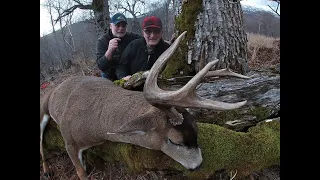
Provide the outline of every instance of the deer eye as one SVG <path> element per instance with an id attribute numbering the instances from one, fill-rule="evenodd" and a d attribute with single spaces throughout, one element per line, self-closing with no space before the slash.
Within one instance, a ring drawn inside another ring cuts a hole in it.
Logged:
<path id="1" fill-rule="evenodd" d="M 184 143 L 180 142 L 181 143 L 176 143 L 174 142 L 170 139 L 168 139 L 171 144 L 178 146 L 185 146 Z"/>

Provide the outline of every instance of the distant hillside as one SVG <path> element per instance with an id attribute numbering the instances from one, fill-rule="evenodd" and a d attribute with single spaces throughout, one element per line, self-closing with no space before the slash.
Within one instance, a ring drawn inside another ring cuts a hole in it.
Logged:
<path id="1" fill-rule="evenodd" d="M 262 10 L 264 9 L 255 8 L 251 6 L 247 6 L 243 5 L 242 8 L 243 8 L 244 18 L 244 23 L 246 32 L 251 33 L 259 34 L 271 37 L 276 37 L 274 38 L 280 37 L 280 17 L 274 13 L 273 12 Z"/>
<path id="2" fill-rule="evenodd" d="M 75 23 L 70 26 L 70 31 L 72 35 L 74 42 L 74 47 L 68 29 L 65 28 L 64 31 L 66 34 L 64 37 L 61 30 L 56 31 L 55 37 L 53 33 L 44 36 L 40 38 L 40 67 L 42 74 L 40 77 L 44 77 L 49 73 L 59 70 L 68 60 L 72 61 L 76 61 L 78 57 L 78 59 L 87 60 L 95 60 L 95 50 L 97 38 L 97 33 L 96 33 L 94 24 L 92 20 L 88 20 L 76 23 Z M 267 36 L 280 37 L 280 18 L 269 12 L 257 9 L 243 6 L 244 14 L 244 24 L 246 32 L 264 35 Z M 132 20 L 133 19 L 128 18 L 128 23 L 130 26 Z M 131 31 L 131 27 L 128 25 L 128 31 Z M 159 17 L 162 18 L 163 14 L 159 14 Z"/>

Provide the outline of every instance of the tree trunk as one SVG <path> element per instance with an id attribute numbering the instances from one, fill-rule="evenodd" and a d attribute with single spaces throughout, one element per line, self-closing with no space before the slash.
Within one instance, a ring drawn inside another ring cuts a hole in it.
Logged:
<path id="1" fill-rule="evenodd" d="M 164 29 L 163 36 L 165 39 L 170 40 L 171 37 L 170 36 L 168 30 L 169 32 L 169 8 L 171 0 L 166 0 L 164 7 L 164 22 L 167 22 L 162 25 L 164 26 L 163 29 Z"/>
<path id="2" fill-rule="evenodd" d="M 139 22 L 138 19 L 135 14 L 131 13 L 133 16 L 132 28 L 131 32 L 133 32 L 139 34 L 141 33 L 141 27 Z"/>
<path id="3" fill-rule="evenodd" d="M 106 33 L 109 27 L 110 19 L 109 7 L 108 0 L 93 0 L 92 4 L 93 12 L 94 10 L 95 24 L 97 33 L 98 37 L 99 37 L 105 33 Z"/>
<path id="4" fill-rule="evenodd" d="M 187 47 L 183 48 L 184 53 L 183 59 L 189 63 L 187 64 L 194 64 L 195 71 L 199 71 L 205 64 L 219 58 L 218 64 L 213 67 L 212 70 L 229 67 L 234 71 L 243 74 L 247 74 L 247 38 L 243 24 L 243 12 L 240 3 L 233 3 L 227 0 L 196 0 L 192 1 L 188 0 L 181 0 L 178 2 L 182 8 L 176 8 L 176 14 L 178 14 L 175 24 L 175 27 L 180 35 L 183 31 L 187 31 L 186 44 Z M 202 50 L 204 52 L 203 57 L 203 64 L 200 59 Z"/>
<path id="5" fill-rule="evenodd" d="M 195 23 L 196 29 L 195 34 L 195 38 L 192 43 L 192 47 L 194 50 L 191 59 L 198 62 L 200 55 L 201 45 L 204 46 L 205 55 L 204 56 L 205 63 L 212 61 L 216 58 L 220 60 L 215 69 L 225 68 L 229 65 L 231 69 L 239 73 L 245 74 L 247 71 L 247 38 L 243 24 L 243 12 L 240 3 L 231 3 L 227 0 L 216 0 L 218 1 L 203 0 L 202 4 L 204 11 L 199 13 L 197 21 Z"/>
<path id="6" fill-rule="evenodd" d="M 52 27 L 52 33 L 54 37 L 55 42 L 54 42 L 58 53 L 57 53 L 56 57 L 58 61 L 60 64 L 60 68 L 57 69 L 63 68 L 62 57 L 60 48 L 59 43 L 57 36 L 57 34 L 55 28 L 55 23 L 54 23 L 55 21 L 53 17 L 52 6 L 51 8 L 52 3 L 53 2 L 49 1 L 48 11 L 49 11 L 51 25 Z"/>

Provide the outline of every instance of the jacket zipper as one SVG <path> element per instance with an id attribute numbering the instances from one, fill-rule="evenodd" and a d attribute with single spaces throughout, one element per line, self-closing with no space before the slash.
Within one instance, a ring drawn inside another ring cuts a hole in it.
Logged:
<path id="1" fill-rule="evenodd" d="M 149 63 L 150 55 L 148 55 L 147 61 L 147 65 Z"/>

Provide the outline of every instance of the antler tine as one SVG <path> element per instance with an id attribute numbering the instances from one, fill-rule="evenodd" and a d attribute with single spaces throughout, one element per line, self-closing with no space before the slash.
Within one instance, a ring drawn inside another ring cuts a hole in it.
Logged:
<path id="1" fill-rule="evenodd" d="M 233 76 L 246 79 L 248 79 L 251 77 L 246 76 L 233 72 L 228 68 L 219 70 L 211 71 L 210 71 L 204 76 L 205 78 L 215 76 Z"/>
<path id="2" fill-rule="evenodd" d="M 166 63 L 174 53 L 178 46 L 178 45 L 187 32 L 188 31 L 184 31 L 171 45 L 166 51 L 162 53 L 158 59 L 156 61 L 150 70 L 145 82 L 144 89 L 143 91 L 145 99 L 150 103 L 153 104 L 153 102 L 155 98 L 155 96 L 158 96 L 157 93 L 158 92 L 164 91 L 160 89 L 157 84 L 157 79 L 159 74 L 164 67 Z"/>
<path id="3" fill-rule="evenodd" d="M 196 95 L 195 91 L 196 87 L 202 80 L 207 74 L 211 67 L 219 61 L 215 60 L 209 63 L 190 80 L 185 86 L 180 89 L 176 91 L 165 91 L 159 88 L 157 84 L 157 78 L 160 72 L 166 63 L 173 54 L 181 40 L 187 32 L 185 30 L 174 42 L 157 60 L 151 69 L 145 83 L 143 92 L 146 100 L 152 105 L 157 106 L 168 107 L 173 115 L 176 117 L 178 113 L 174 111 L 171 107 L 173 106 L 195 108 L 204 108 L 218 110 L 229 110 L 238 108 L 244 105 L 248 101 L 244 101 L 235 103 L 229 103 L 214 101 L 207 99 L 202 98 Z M 230 71 L 219 70 L 211 72 L 215 75 L 232 75 L 234 76 L 238 74 Z"/>
<path id="4" fill-rule="evenodd" d="M 217 63 L 218 63 L 219 60 L 217 59 L 213 61 L 208 63 L 205 67 L 196 74 L 184 87 L 179 90 L 179 91 L 183 91 L 179 93 L 181 93 L 185 91 L 189 91 L 191 88 L 193 91 L 202 80 L 211 68 L 211 67 Z"/>

